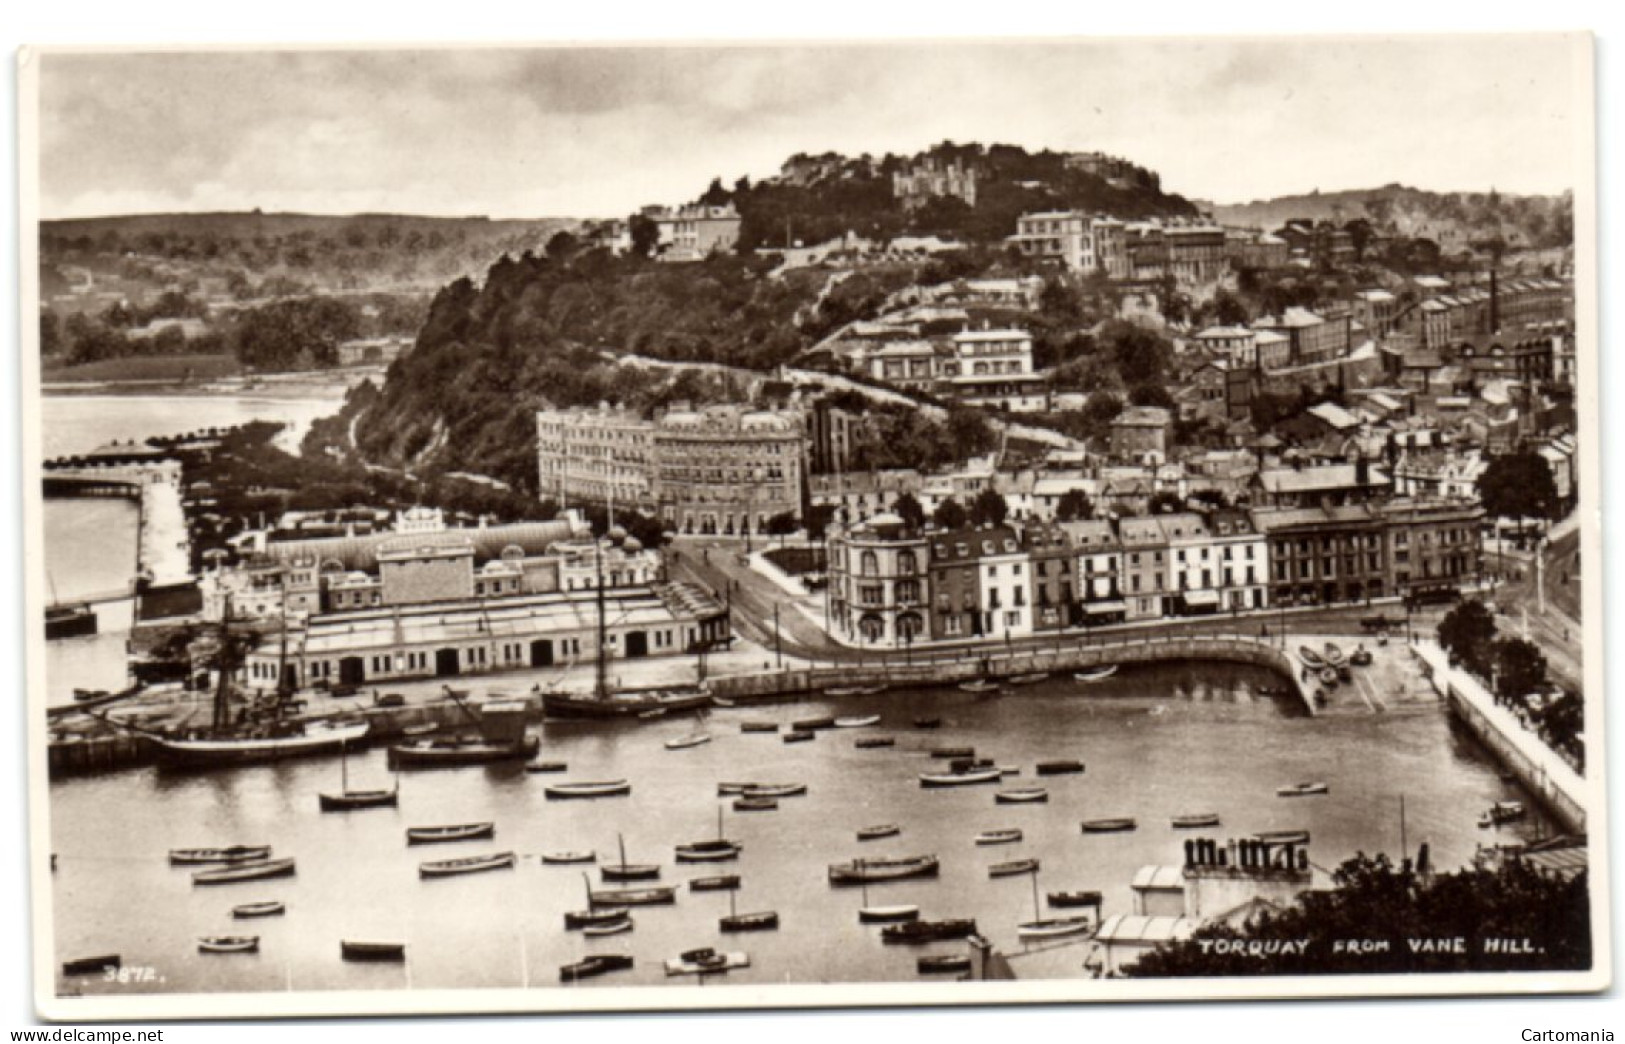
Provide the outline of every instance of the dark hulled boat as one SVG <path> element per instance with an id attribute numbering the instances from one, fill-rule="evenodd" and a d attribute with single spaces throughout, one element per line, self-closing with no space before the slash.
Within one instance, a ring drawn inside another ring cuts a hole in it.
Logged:
<path id="1" fill-rule="evenodd" d="M 169 851 L 169 861 L 172 866 L 187 866 L 221 864 L 238 864 L 266 860 L 271 856 L 272 847 L 268 845 L 238 845 L 229 847 L 173 849 Z"/>
<path id="2" fill-rule="evenodd" d="M 396 942 L 341 940 L 341 959 L 353 962 L 401 962 L 405 960 L 406 943 Z"/>
<path id="3" fill-rule="evenodd" d="M 406 830 L 406 840 L 409 845 L 451 843 L 472 840 L 486 840 L 494 837 L 495 829 L 493 821 L 424 827 L 411 827 Z"/>
<path id="4" fill-rule="evenodd" d="M 627 970 L 634 967 L 634 957 L 626 954 L 595 954 L 585 957 L 580 961 L 560 966 L 560 981 L 565 982 L 573 982 L 621 970 Z"/>
<path id="5" fill-rule="evenodd" d="M 897 944 L 917 944 L 947 940 L 962 939 L 976 933 L 976 922 L 972 919 L 945 919 L 934 921 L 914 921 L 891 925 L 883 929 L 881 934 L 883 942 Z"/>
<path id="6" fill-rule="evenodd" d="M 939 859 L 933 855 L 918 856 L 887 859 L 860 859 L 844 864 L 830 864 L 827 869 L 829 883 L 837 886 L 866 884 L 926 877 L 937 877 L 940 871 Z"/>
<path id="7" fill-rule="evenodd" d="M 420 864 L 419 869 L 420 878 L 433 879 L 477 873 L 502 869 L 510 869 L 515 866 L 516 856 L 512 851 L 492 854 L 426 862 Z"/>

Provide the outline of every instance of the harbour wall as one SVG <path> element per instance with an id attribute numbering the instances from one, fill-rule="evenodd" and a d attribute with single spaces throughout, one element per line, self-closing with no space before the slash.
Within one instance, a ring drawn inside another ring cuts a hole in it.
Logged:
<path id="1" fill-rule="evenodd" d="M 886 685 L 922 687 L 944 686 L 984 677 L 1083 670 L 1102 666 L 1192 661 L 1236 662 L 1265 668 L 1280 674 L 1307 714 L 1315 715 L 1314 694 L 1299 682 L 1297 663 L 1281 648 L 1257 639 L 1238 635 L 1152 638 L 1120 642 L 1098 642 L 1067 648 L 1017 652 L 979 651 L 965 658 L 880 667 L 857 665 L 734 674 L 709 679 L 712 694 L 741 704 L 799 699 L 836 686 Z M 52 779 L 120 770 L 152 763 L 152 744 L 132 734 L 85 737 L 63 733 L 52 737 L 48 747 L 48 773 Z M 369 720 L 368 744 L 391 742 L 416 726 L 475 727 L 467 712 L 453 702 L 441 701 L 390 708 L 367 706 L 359 701 L 354 711 Z M 532 716 L 541 719 L 540 703 L 533 703 Z"/>
<path id="2" fill-rule="evenodd" d="M 1507 708 L 1498 705 L 1484 686 L 1471 674 L 1449 665 L 1448 654 L 1434 642 L 1418 642 L 1414 647 L 1436 691 L 1445 699 L 1456 717 L 1542 805 L 1569 833 L 1586 833 L 1587 816 L 1584 800 L 1585 784 L 1583 778 L 1536 735 L 1525 728 Z"/>

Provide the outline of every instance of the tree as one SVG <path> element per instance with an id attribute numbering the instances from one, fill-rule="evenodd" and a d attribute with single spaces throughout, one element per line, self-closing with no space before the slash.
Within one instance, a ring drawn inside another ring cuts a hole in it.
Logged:
<path id="1" fill-rule="evenodd" d="M 557 263 L 565 263 L 576 254 L 580 248 L 580 240 L 570 232 L 561 230 L 553 235 L 546 244 L 545 251 L 549 259 Z"/>
<path id="2" fill-rule="evenodd" d="M 1233 326 L 1246 324 L 1250 319 L 1246 308 L 1237 298 L 1230 294 L 1221 292 L 1213 303 L 1213 313 L 1215 322 L 1221 325 Z"/>
<path id="3" fill-rule="evenodd" d="M 814 504 L 808 509 L 804 521 L 807 536 L 810 541 L 820 541 L 824 539 L 828 528 L 834 517 L 835 506 L 827 504 Z"/>
<path id="4" fill-rule="evenodd" d="M 917 530 L 923 526 L 925 518 L 925 513 L 923 507 L 915 496 L 909 492 L 904 492 L 896 500 L 893 505 L 893 510 L 909 528 Z"/>
<path id="5" fill-rule="evenodd" d="M 1496 633 L 1496 626 L 1492 612 L 1479 600 L 1471 599 L 1462 602 L 1448 612 L 1438 626 L 1437 632 L 1441 646 L 1454 658 L 1481 675 L 1487 675 L 1492 642 Z"/>
<path id="6" fill-rule="evenodd" d="M 1559 507 L 1556 487 L 1550 468 L 1545 459 L 1535 453 L 1526 450 L 1491 458 L 1479 480 L 1478 487 L 1487 514 L 1504 518 L 1553 518 Z"/>
<path id="7" fill-rule="evenodd" d="M 1546 682 L 1547 660 L 1537 645 L 1520 638 L 1496 640 L 1493 644 L 1495 670 L 1495 686 L 1497 695 L 1507 700 L 1519 700 L 1525 695 L 1536 691 Z"/>
<path id="8" fill-rule="evenodd" d="M 1123 382 L 1130 387 L 1142 384 L 1162 383 L 1172 359 L 1172 343 L 1159 334 L 1137 324 L 1115 319 L 1106 325 L 1097 337 L 1098 342 L 1114 362 Z"/>
<path id="9" fill-rule="evenodd" d="M 1070 489 L 1063 494 L 1057 504 L 1056 517 L 1058 521 L 1066 522 L 1091 519 L 1093 515 L 1093 505 L 1087 494 L 1082 489 Z"/>
<path id="10" fill-rule="evenodd" d="M 1008 506 L 1003 496 L 993 489 L 985 488 L 979 492 L 973 500 L 970 509 L 970 521 L 976 525 L 992 524 L 997 525 L 1004 523 L 1008 513 Z"/>
<path id="11" fill-rule="evenodd" d="M 629 220 L 629 230 L 632 254 L 639 257 L 650 257 L 657 248 L 660 234 L 658 225 L 655 221 L 643 214 L 635 214 Z"/>
<path id="12" fill-rule="evenodd" d="M 791 511 L 775 513 L 766 522 L 766 533 L 770 536 L 779 537 L 782 546 L 782 538 L 795 532 L 799 528 L 795 513 Z"/>
<path id="13" fill-rule="evenodd" d="M 939 528 L 946 530 L 953 530 L 965 527 L 970 522 L 966 509 L 951 497 L 940 502 L 932 515 L 932 521 Z"/>
<path id="14" fill-rule="evenodd" d="M 706 191 L 699 199 L 700 204 L 720 206 L 731 202 L 732 196 L 723 186 L 720 177 L 713 179 Z"/>

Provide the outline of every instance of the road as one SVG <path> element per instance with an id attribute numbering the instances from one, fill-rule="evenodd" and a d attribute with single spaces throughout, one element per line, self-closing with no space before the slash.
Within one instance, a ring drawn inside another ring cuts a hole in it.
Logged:
<path id="1" fill-rule="evenodd" d="M 745 540 L 728 537 L 679 537 L 672 546 L 671 578 L 699 584 L 715 592 L 718 598 L 731 601 L 734 630 L 770 652 L 775 648 L 774 615 L 778 607 L 778 647 L 783 655 L 818 663 L 861 663 L 879 666 L 882 662 L 975 656 L 977 651 L 965 645 L 907 650 L 860 650 L 837 643 L 793 605 L 796 600 L 768 578 L 741 561 Z M 980 649 L 1018 651 L 1051 648 L 1061 643 L 1086 642 L 1095 636 L 1116 641 L 1173 635 L 1256 634 L 1263 628 L 1276 637 L 1284 626 L 1291 635 L 1362 635 L 1361 619 L 1375 615 L 1404 620 L 1404 608 L 1391 604 L 1372 606 L 1361 604 L 1282 612 L 1270 610 L 1233 616 L 1228 614 L 1106 626 L 1080 631 L 983 643 Z M 1411 624 L 1417 634 L 1432 634 L 1444 610 L 1434 609 L 1414 614 Z M 801 604 L 823 610 L 822 600 Z M 767 541 L 753 541 L 754 550 L 762 550 Z"/>

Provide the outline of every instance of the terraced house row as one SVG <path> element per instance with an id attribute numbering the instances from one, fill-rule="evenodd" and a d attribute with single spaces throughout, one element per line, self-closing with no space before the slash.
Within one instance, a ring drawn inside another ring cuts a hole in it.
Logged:
<path id="1" fill-rule="evenodd" d="M 1481 580 L 1483 507 L 1466 500 L 1395 499 L 1384 502 L 1298 507 L 1226 508 L 1107 520 L 991 525 L 953 530 L 912 527 L 892 513 L 832 531 L 827 538 L 830 627 L 847 641 L 895 647 L 930 641 L 1013 638 L 1114 623 L 1284 607 L 1361 603 L 1394 596 L 1419 601 L 1447 598 Z"/>

